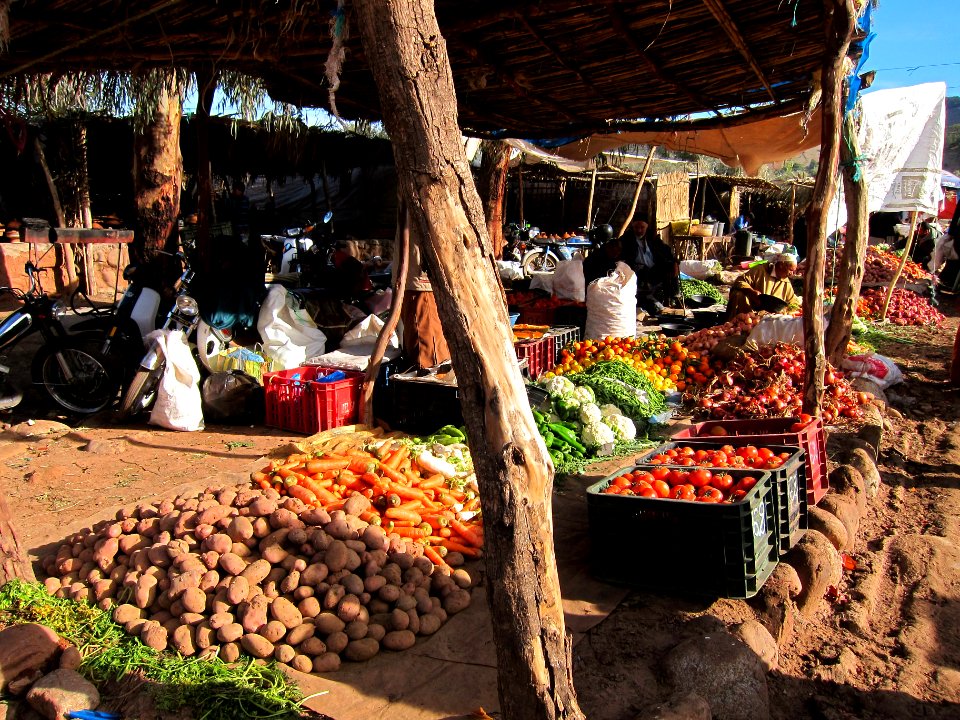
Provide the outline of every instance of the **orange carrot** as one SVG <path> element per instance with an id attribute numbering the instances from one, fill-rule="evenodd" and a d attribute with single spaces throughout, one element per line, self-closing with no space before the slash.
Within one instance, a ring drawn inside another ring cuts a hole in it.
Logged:
<path id="1" fill-rule="evenodd" d="M 341 510 L 345 504 L 345 500 L 341 499 L 335 499 L 334 501 L 325 503 L 323 505 L 323 509 L 327 510 L 328 512 L 332 512 L 336 510 Z"/>
<path id="2" fill-rule="evenodd" d="M 419 487 L 424 490 L 439 488 L 443 486 L 444 482 L 444 477 L 441 473 L 437 473 L 423 479 L 419 484 Z"/>
<path id="3" fill-rule="evenodd" d="M 381 517 L 377 511 L 373 510 L 367 510 L 360 513 L 360 519 L 372 525 L 381 525 L 382 521 Z"/>
<path id="4" fill-rule="evenodd" d="M 402 527 L 404 526 L 396 527 L 396 526 L 388 530 L 388 533 L 396 533 L 402 537 L 415 538 L 422 538 L 428 536 L 430 532 L 419 527 Z"/>
<path id="5" fill-rule="evenodd" d="M 438 530 L 447 527 L 449 524 L 449 519 L 441 515 L 422 515 L 423 521 L 428 523 L 433 529 Z"/>
<path id="6" fill-rule="evenodd" d="M 478 548 L 466 545 L 455 540 L 443 538 L 439 544 L 451 551 L 459 552 L 468 557 L 473 557 L 473 558 L 482 556 L 482 551 Z"/>
<path id="7" fill-rule="evenodd" d="M 306 470 L 311 475 L 320 472 L 332 470 L 341 470 L 347 467 L 350 463 L 350 459 L 338 457 L 324 457 L 317 458 L 306 463 Z"/>
<path id="8" fill-rule="evenodd" d="M 409 454 L 409 446 L 402 444 L 387 457 L 380 463 L 396 471 L 400 464 Z"/>
<path id="9" fill-rule="evenodd" d="M 419 512 L 419 511 L 424 509 L 424 506 L 422 502 L 418 500 L 409 500 L 405 502 L 402 502 L 398 505 L 394 506 L 398 509 L 403 510 L 411 510 Z"/>
<path id="10" fill-rule="evenodd" d="M 354 473 L 347 469 L 344 469 L 338 476 L 338 483 L 346 487 L 354 487 L 360 483 L 359 478 Z"/>
<path id="11" fill-rule="evenodd" d="M 384 513 L 384 516 L 389 519 L 410 521 L 417 525 L 419 525 L 422 521 L 420 514 L 412 510 L 407 510 L 396 507 L 388 507 Z"/>
<path id="12" fill-rule="evenodd" d="M 251 473 L 251 480 L 255 483 L 260 484 L 263 480 L 269 481 L 269 473 L 258 471 Z"/>
<path id="13" fill-rule="evenodd" d="M 287 486 L 287 490 L 290 496 L 300 500 L 309 505 L 314 506 L 318 505 L 319 503 L 317 496 L 310 490 L 298 484 Z"/>
<path id="14" fill-rule="evenodd" d="M 424 555 L 429 559 L 437 566 L 452 571 L 450 567 L 440 555 L 438 551 L 432 546 L 427 545 L 424 549 Z"/>
<path id="15" fill-rule="evenodd" d="M 482 537 L 471 527 L 467 525 L 458 519 L 455 518 L 450 520 L 450 527 L 458 534 L 469 544 L 475 547 L 482 547 L 483 541 Z"/>
<path id="16" fill-rule="evenodd" d="M 373 458 L 356 456 L 350 459 L 350 462 L 346 468 L 357 475 L 362 475 L 367 472 L 371 472 L 376 469 L 376 462 Z"/>

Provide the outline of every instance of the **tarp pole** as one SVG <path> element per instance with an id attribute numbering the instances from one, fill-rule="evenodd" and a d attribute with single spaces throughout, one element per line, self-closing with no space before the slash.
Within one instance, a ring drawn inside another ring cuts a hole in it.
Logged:
<path id="1" fill-rule="evenodd" d="M 917 225 L 918 214 L 915 210 L 910 213 L 911 224 L 908 239 L 904 251 L 897 269 L 887 290 L 880 318 L 881 321 L 885 320 L 893 291 L 909 258 L 913 240 Z"/>
<path id="2" fill-rule="evenodd" d="M 794 244 L 794 228 L 796 204 L 796 183 L 795 181 L 791 183 L 791 195 L 787 238 L 789 243 L 792 247 Z"/>
<path id="3" fill-rule="evenodd" d="M 588 230 L 592 229 L 592 217 L 597 170 L 596 166 L 592 170 L 589 192 L 586 221 L 585 225 Z"/>
<path id="4" fill-rule="evenodd" d="M 633 196 L 631 205 L 624 222 L 617 233 L 617 237 L 621 236 L 625 233 L 635 214 L 642 188 L 646 180 L 657 146 L 651 146 L 648 155 L 641 173 Z"/>

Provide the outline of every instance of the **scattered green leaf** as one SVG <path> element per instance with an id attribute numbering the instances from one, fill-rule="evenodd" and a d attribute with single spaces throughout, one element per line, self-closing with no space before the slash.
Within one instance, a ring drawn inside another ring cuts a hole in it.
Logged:
<path id="1" fill-rule="evenodd" d="M 233 450 L 237 448 L 248 447 L 254 447 L 254 443 L 249 441 L 237 441 L 226 441 L 225 444 L 228 450 Z"/>

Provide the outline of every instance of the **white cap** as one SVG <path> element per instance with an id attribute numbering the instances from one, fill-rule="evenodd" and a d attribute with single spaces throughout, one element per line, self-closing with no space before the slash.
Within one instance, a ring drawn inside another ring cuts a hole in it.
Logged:
<path id="1" fill-rule="evenodd" d="M 797 264 L 797 256 L 792 253 L 785 252 L 780 254 L 775 258 L 774 264 L 783 263 L 788 263 L 794 266 L 798 265 Z"/>

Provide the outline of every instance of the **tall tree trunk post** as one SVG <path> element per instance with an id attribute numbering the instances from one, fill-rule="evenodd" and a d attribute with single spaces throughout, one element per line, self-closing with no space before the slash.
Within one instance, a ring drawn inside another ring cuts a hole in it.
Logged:
<path id="1" fill-rule="evenodd" d="M 198 101 L 195 121 L 197 140 L 197 223 L 196 231 L 197 245 L 197 256 L 201 267 L 208 273 L 213 270 L 213 250 L 210 243 L 213 205 L 212 171 L 210 157 L 209 130 L 210 120 L 217 83 L 214 68 L 209 66 L 197 70 L 195 74 L 198 91 Z"/>
<path id="2" fill-rule="evenodd" d="M 835 287 L 836 291 L 831 318 L 825 341 L 825 352 L 830 362 L 838 368 L 844 356 L 852 333 L 852 328 L 865 268 L 865 255 L 868 239 L 867 185 L 862 172 L 857 173 L 859 146 L 855 111 L 851 111 L 844 119 L 840 156 L 847 215 L 847 227 L 846 240 L 840 274 Z"/>
<path id="3" fill-rule="evenodd" d="M 881 321 L 885 320 L 891 300 L 893 292 L 900 277 L 907 261 L 910 257 L 912 245 L 918 222 L 918 214 L 916 210 L 910 212 L 910 228 L 903 254 L 894 275 L 886 292 L 885 297 L 880 316 Z"/>
<path id="4" fill-rule="evenodd" d="M 177 234 L 182 176 L 182 158 L 180 150 L 180 122 L 182 111 L 178 82 L 174 73 L 169 72 L 163 90 L 156 98 L 150 124 L 135 136 L 134 159 L 134 177 L 136 220 L 139 248 L 148 263 L 157 262 L 158 255 Z"/>
<path id="5" fill-rule="evenodd" d="M 378 87 L 385 126 L 392 139 L 399 185 L 409 205 L 413 223 L 422 240 L 423 258 L 436 295 L 442 328 L 451 350 L 479 484 L 485 527 L 487 586 L 497 659 L 501 710 L 505 719 L 582 718 L 572 681 L 571 640 L 566 633 L 554 550 L 551 501 L 553 472 L 551 461 L 534 423 L 512 344 L 507 313 L 485 229 L 485 220 L 457 127 L 456 98 L 446 48 L 430 0 L 357 0 L 353 3 L 367 60 Z"/>
<path id="6" fill-rule="evenodd" d="M 481 162 L 478 174 L 478 190 L 483 204 L 488 234 L 495 257 L 499 259 L 502 255 L 504 244 L 503 228 L 504 222 L 504 211 L 507 177 L 511 150 L 511 146 L 502 141 L 492 141 L 484 140 L 481 144 Z"/>
<path id="7" fill-rule="evenodd" d="M 620 237 L 625 233 L 631 222 L 636 211 L 640 195 L 648 174 L 657 146 L 653 145 L 649 150 L 648 155 L 641 173 L 638 179 L 638 183 L 633 195 L 631 205 L 624 221 L 617 233 L 616 237 Z"/>
<path id="8" fill-rule="evenodd" d="M 852 0 L 824 0 L 826 23 L 826 41 L 821 75 L 823 88 L 821 107 L 822 128 L 821 133 L 822 141 L 819 165 L 810 206 L 807 212 L 808 258 L 803 290 L 803 323 L 805 354 L 805 366 L 803 411 L 814 416 L 820 415 L 826 366 L 823 332 L 823 311 L 824 277 L 828 208 L 836 191 L 843 95 L 843 64 L 854 29 L 856 15 Z"/>
<path id="9" fill-rule="evenodd" d="M 82 120 L 78 119 L 73 124 L 73 131 L 74 143 L 78 161 L 77 176 L 77 209 L 81 227 L 90 229 L 93 225 L 90 190 L 88 155 L 87 130 Z M 94 296 L 97 292 L 97 287 L 92 252 L 90 245 L 82 244 L 79 248 L 82 258 L 84 281 L 84 289 L 88 296 Z"/>

